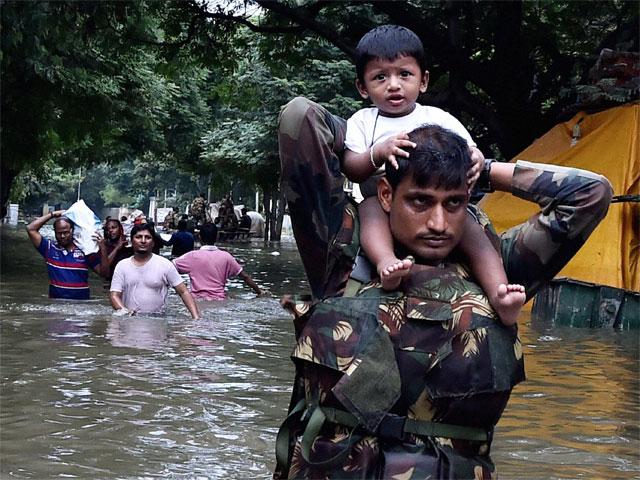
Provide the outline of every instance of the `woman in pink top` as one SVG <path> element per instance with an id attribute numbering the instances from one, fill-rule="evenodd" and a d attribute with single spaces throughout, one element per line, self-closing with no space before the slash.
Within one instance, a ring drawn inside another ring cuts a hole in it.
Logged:
<path id="1" fill-rule="evenodd" d="M 191 280 L 191 293 L 197 300 L 225 300 L 225 286 L 228 279 L 232 277 L 238 276 L 260 296 L 265 293 L 242 268 L 233 256 L 226 251 L 218 249 L 214 244 L 217 238 L 217 227 L 210 223 L 205 223 L 200 230 L 201 249 L 186 253 L 173 261 L 179 272 L 188 274 Z"/>

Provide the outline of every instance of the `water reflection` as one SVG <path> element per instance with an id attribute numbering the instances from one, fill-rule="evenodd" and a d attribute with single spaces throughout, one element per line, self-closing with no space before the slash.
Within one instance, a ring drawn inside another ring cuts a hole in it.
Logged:
<path id="1" fill-rule="evenodd" d="M 146 317 L 142 316 L 120 317 L 112 316 L 108 321 L 106 332 L 106 337 L 114 347 L 126 347 L 153 350 L 162 349 L 168 347 L 168 330 L 166 317 Z"/>
<path id="2" fill-rule="evenodd" d="M 23 231 L 2 230 L 2 277 L 0 281 L 0 370 L 3 378 L 0 411 L 0 478 L 44 478 L 63 477 L 90 478 L 269 478 L 273 467 L 275 434 L 288 406 L 293 368 L 289 358 L 294 343 L 291 322 L 277 302 L 278 295 L 306 289 L 297 252 L 289 245 L 279 246 L 277 255 L 255 243 L 229 247 L 241 260 L 254 279 L 274 292 L 274 298 L 257 298 L 240 280 L 229 286 L 230 301 L 202 303 L 203 316 L 197 322 L 190 318 L 178 296 L 171 294 L 165 317 L 113 317 L 99 280 L 92 276 L 93 301 L 78 303 L 48 300 L 46 270 L 37 252 L 29 244 Z M 531 323 L 525 314 L 521 321 L 528 380 L 516 388 L 496 434 L 492 453 L 502 478 L 639 478 L 639 419 L 638 340 L 628 332 L 558 328 Z"/>

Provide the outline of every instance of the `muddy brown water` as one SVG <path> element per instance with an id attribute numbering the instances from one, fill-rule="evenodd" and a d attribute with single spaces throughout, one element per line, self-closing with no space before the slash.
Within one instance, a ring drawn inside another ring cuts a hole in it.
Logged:
<path id="1" fill-rule="evenodd" d="M 128 479 L 166 478 L 269 479 L 273 468 L 275 435 L 288 405 L 293 368 L 289 358 L 294 342 L 290 317 L 279 308 L 278 297 L 307 287 L 294 243 L 265 248 L 259 243 L 220 245 L 238 257 L 258 283 L 271 289 L 273 298 L 256 298 L 240 280 L 230 283 L 228 301 L 203 304 L 203 319 L 193 322 L 176 295 L 172 293 L 165 317 L 114 318 L 98 277 L 92 279 L 93 300 L 85 303 L 48 300 L 45 264 L 30 244 L 23 227 L 16 229 L 4 226 L 0 229 L 2 258 L 0 284 L 0 478 L 83 478 Z M 639 440 L 640 396 L 638 332 L 560 328 L 530 321 L 526 311 L 520 320 L 528 380 L 515 388 L 509 405 L 496 430 L 492 455 L 502 479 L 640 478 Z"/>

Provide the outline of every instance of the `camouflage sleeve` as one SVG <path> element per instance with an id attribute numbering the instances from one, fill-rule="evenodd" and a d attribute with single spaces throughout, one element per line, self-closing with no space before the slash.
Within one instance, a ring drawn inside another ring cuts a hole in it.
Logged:
<path id="1" fill-rule="evenodd" d="M 542 210 L 522 224 L 514 227 L 503 233 L 501 237 L 501 249 L 506 272 L 510 282 L 525 285 L 527 293 L 527 298 L 531 298 L 544 283 L 554 277 L 576 253 L 606 214 L 612 195 L 612 187 L 606 178 L 588 171 L 572 168 L 518 161 L 515 168 L 512 181 L 512 193 L 520 198 L 538 203 Z"/>
<path id="2" fill-rule="evenodd" d="M 343 189 L 344 178 L 341 172 L 341 156 L 344 149 L 346 122 L 342 118 L 334 116 L 321 106 L 302 97 L 297 97 L 284 106 L 279 116 L 278 137 L 283 191 L 287 200 L 294 234 L 314 298 L 322 298 L 336 293 L 327 290 L 332 283 L 330 277 L 336 273 L 331 271 L 330 259 L 331 247 L 343 223 L 343 216 L 349 202 Z"/>

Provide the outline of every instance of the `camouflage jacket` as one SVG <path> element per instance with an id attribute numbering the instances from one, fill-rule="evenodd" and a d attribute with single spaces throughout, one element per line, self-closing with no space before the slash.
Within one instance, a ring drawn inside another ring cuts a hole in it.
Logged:
<path id="1" fill-rule="evenodd" d="M 204 198 L 200 197 L 196 197 L 193 201 L 190 207 L 190 215 L 195 218 L 201 219 L 205 217 L 207 206 L 207 202 Z"/>
<path id="2" fill-rule="evenodd" d="M 296 345 L 292 357 L 297 368 L 290 410 L 278 437 L 276 478 L 493 478 L 496 474 L 489 452 L 494 428 L 504 410 L 513 386 L 524 378 L 523 358 L 516 327 L 506 328 L 497 320 L 486 298 L 463 265 L 454 258 L 440 268 L 416 269 L 398 292 L 383 292 L 375 282 L 361 285 L 352 296 L 344 296 L 358 246 L 358 224 L 356 210 L 344 195 L 339 167 L 345 123 L 306 99 L 296 99 L 282 112 L 280 123 L 280 149 L 284 184 L 299 249 L 315 299 L 311 303 L 290 305 L 296 316 Z M 517 162 L 512 182 L 512 194 L 539 203 L 542 212 L 497 238 L 484 214 L 477 209 L 476 216 L 502 255 L 509 280 L 525 285 L 529 298 L 571 258 L 606 213 L 612 192 L 604 177 L 580 170 Z"/>

